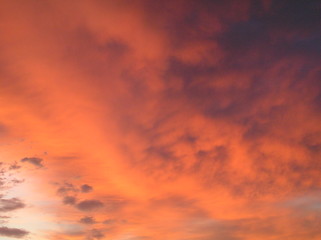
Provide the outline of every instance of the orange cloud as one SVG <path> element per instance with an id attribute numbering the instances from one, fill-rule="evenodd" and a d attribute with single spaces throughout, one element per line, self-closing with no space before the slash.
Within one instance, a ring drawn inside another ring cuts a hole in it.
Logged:
<path id="1" fill-rule="evenodd" d="M 320 39 L 317 8 L 321 6 L 314 1 L 303 4 L 296 1 L 179 1 L 83 1 L 76 2 L 20 1 L 4 2 L 0 10 L 0 108 L 0 156 L 5 165 L 0 184 L 4 184 L 15 176 L 22 175 L 26 182 L 1 189 L 0 204 L 13 200 L 15 204 L 22 199 L 26 206 L 13 214 L 0 232 L 0 236 L 22 238 L 28 234 L 30 239 L 117 239 L 121 240 L 198 239 L 246 240 L 259 239 L 319 239 L 321 234 L 316 223 L 320 220 L 320 160 L 321 138 L 320 115 Z M 33 221 L 26 221 L 29 215 L 34 215 Z"/>

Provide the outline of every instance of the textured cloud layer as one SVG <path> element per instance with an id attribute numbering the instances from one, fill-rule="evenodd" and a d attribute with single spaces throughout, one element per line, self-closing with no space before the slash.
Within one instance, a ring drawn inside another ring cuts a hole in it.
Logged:
<path id="1" fill-rule="evenodd" d="M 32 195 L 36 203 L 34 208 L 53 217 L 32 237 L 48 239 L 123 239 L 142 240 L 213 239 L 230 240 L 281 239 L 288 240 L 319 239 L 321 234 L 317 224 L 320 220 L 321 156 L 321 92 L 320 3 L 315 0 L 306 1 L 294 0 L 227 0 L 119 1 L 82 0 L 76 3 L 31 0 L 28 4 L 22 1 L 6 1 L 0 8 L 0 102 L 0 133 L 1 161 L 11 163 L 10 171 L 20 171 L 34 181 L 31 189 L 42 189 Z M 25 208 L 20 198 L 1 198 L 1 209 Z M 6 181 L 1 178 L 0 185 L 1 191 Z M 40 168 L 44 172 L 35 174 Z"/>

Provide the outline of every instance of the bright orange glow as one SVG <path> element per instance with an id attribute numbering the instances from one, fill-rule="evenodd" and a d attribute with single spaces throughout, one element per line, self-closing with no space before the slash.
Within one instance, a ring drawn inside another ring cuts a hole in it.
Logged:
<path id="1" fill-rule="evenodd" d="M 309 1 L 246 0 L 242 1 L 173 0 L 166 1 L 146 0 L 128 1 L 96 0 L 62 1 L 1 1 L 0 13 L 0 238 L 5 240 L 16 238 L 35 240 L 93 240 L 97 239 L 116 240 L 312 240 L 321 239 L 321 164 L 321 91 L 320 78 L 321 62 L 319 21 L 320 3 Z"/>

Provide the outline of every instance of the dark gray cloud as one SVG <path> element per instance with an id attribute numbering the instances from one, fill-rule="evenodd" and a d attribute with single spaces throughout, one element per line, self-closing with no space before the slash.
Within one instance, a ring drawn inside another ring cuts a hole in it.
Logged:
<path id="1" fill-rule="evenodd" d="M 57 156 L 53 157 L 54 159 L 62 161 L 66 161 L 75 160 L 79 159 L 79 156 Z"/>
<path id="2" fill-rule="evenodd" d="M 250 125 L 246 131 L 243 135 L 243 138 L 246 140 L 258 140 L 263 137 L 267 135 L 269 131 L 267 124 L 257 123 L 259 122 L 253 121 L 248 125 Z"/>
<path id="3" fill-rule="evenodd" d="M 18 184 L 24 181 L 14 178 L 14 173 L 10 170 L 15 170 L 20 168 L 15 161 L 13 164 L 6 164 L 0 162 L 0 191 L 4 190 L 9 190 L 17 184 Z M 7 192 L 3 191 L 3 194 L 0 194 L 0 213 L 5 213 L 14 211 L 26 207 L 22 200 L 18 198 L 6 198 Z M 8 216 L 4 215 L 0 215 L 0 236 L 17 238 L 21 238 L 27 235 L 29 232 L 22 229 L 5 227 L 4 224 L 8 223 L 11 218 L 11 215 Z"/>
<path id="4" fill-rule="evenodd" d="M 19 184 L 25 181 L 25 179 L 15 179 L 15 178 L 11 180 L 11 182 L 13 185 L 18 184 Z"/>
<path id="5" fill-rule="evenodd" d="M 1 198 L 0 201 L 0 212 L 6 212 L 13 211 L 17 209 L 24 208 L 25 206 L 25 204 L 19 199 L 18 198 L 4 199 Z"/>
<path id="6" fill-rule="evenodd" d="M 22 238 L 29 234 L 29 232 L 25 230 L 16 228 L 0 227 L 0 236 L 9 237 L 18 238 Z"/>
<path id="7" fill-rule="evenodd" d="M 80 187 L 81 191 L 81 192 L 86 193 L 91 192 L 93 189 L 93 187 L 87 184 L 84 184 Z"/>
<path id="8" fill-rule="evenodd" d="M 32 158 L 27 157 L 22 159 L 21 158 L 21 162 L 27 162 L 35 166 L 40 168 L 44 167 L 42 163 L 43 161 L 43 159 L 35 157 L 30 157 Z"/>
<path id="9" fill-rule="evenodd" d="M 97 223 L 95 219 L 94 218 L 89 216 L 86 216 L 82 218 L 78 221 L 81 223 L 86 224 L 93 224 Z"/>
<path id="10" fill-rule="evenodd" d="M 175 170 L 175 173 L 181 173 L 184 168 L 184 164 L 176 154 L 175 152 L 170 145 L 150 144 L 144 151 L 144 157 L 139 161 L 145 162 L 152 163 L 159 166 L 161 168 L 165 171 L 165 167 L 167 170 L 172 169 L 167 172 L 173 172 L 171 170 Z M 156 169 L 150 168 L 147 164 L 146 167 L 145 172 L 149 174 L 153 174 L 153 171 Z"/>
<path id="11" fill-rule="evenodd" d="M 128 54 L 130 50 L 129 46 L 125 43 L 118 40 L 112 39 L 111 39 L 104 45 L 106 46 L 101 47 L 101 51 L 102 50 L 107 53 L 110 58 L 116 60 L 118 60 L 122 58 L 127 54 Z"/>
<path id="12" fill-rule="evenodd" d="M 301 142 L 306 149 L 308 149 L 309 152 L 313 154 L 319 154 L 321 151 L 321 132 L 312 132 L 314 133 L 310 133 L 306 135 L 305 135 L 301 141 Z"/>
<path id="13" fill-rule="evenodd" d="M 223 145 L 217 145 L 212 147 L 214 148 L 207 150 L 200 150 L 195 153 L 195 157 L 197 161 L 192 165 L 190 169 L 189 168 L 190 173 L 194 173 L 203 172 L 207 177 L 200 180 L 208 186 L 211 186 L 218 183 L 221 184 L 226 182 L 229 176 L 228 174 L 231 151 L 229 146 Z"/>
<path id="14" fill-rule="evenodd" d="M 21 167 L 19 166 L 18 166 L 16 162 L 15 162 L 11 164 L 1 163 L 0 161 L 0 190 L 10 189 L 11 188 L 18 184 L 22 183 L 25 180 L 23 179 L 16 179 L 13 171 L 18 169 Z M 0 194 L 0 199 L 3 195 Z"/>
<path id="15" fill-rule="evenodd" d="M 296 72 L 293 82 L 293 86 L 314 86 L 319 90 L 321 84 L 317 84 L 313 78 L 317 79 L 321 77 L 307 77 L 320 67 L 316 64 L 320 62 L 321 50 L 319 43 L 321 39 L 318 28 L 319 24 L 317 9 L 321 9 L 317 1 L 312 0 L 307 3 L 303 1 L 271 1 L 271 7 L 267 12 L 259 1 L 251 1 L 249 18 L 244 21 L 237 21 L 233 20 L 223 21 L 226 26 L 219 32 L 203 31 L 200 15 L 210 9 L 212 13 L 219 12 L 222 5 L 217 3 L 209 4 L 204 4 L 204 1 L 200 1 L 201 4 L 194 3 L 193 11 L 185 11 L 185 16 L 180 16 L 171 11 L 161 24 L 171 24 L 165 29 L 170 29 L 177 24 L 183 26 L 179 31 L 170 31 L 170 36 L 185 33 L 184 42 L 191 42 L 198 44 L 208 41 L 216 42 L 223 51 L 221 61 L 212 63 L 203 59 L 195 63 L 186 62 L 174 57 L 169 57 L 167 70 L 165 72 L 165 78 L 172 82 L 178 79 L 183 82 L 183 88 L 178 92 L 168 90 L 167 97 L 179 98 L 186 97 L 191 106 L 195 104 L 195 109 L 199 109 L 207 116 L 213 118 L 222 118 L 235 122 L 252 117 L 253 110 L 257 108 L 264 99 L 271 96 L 280 82 L 287 78 L 284 73 L 280 73 L 280 78 L 271 79 L 267 76 L 272 66 L 279 64 L 281 59 L 292 57 L 300 60 L 304 59 L 307 63 L 295 69 L 290 69 Z M 246 88 L 239 88 L 233 84 L 225 89 L 213 87 L 213 84 L 231 73 L 238 75 L 241 81 L 248 81 L 252 83 Z M 246 133 L 244 137 L 259 137 L 266 131 L 265 126 L 255 125 Z M 232 8 L 228 6 L 224 11 L 226 15 L 221 18 L 232 16 Z M 260 69 L 260 73 L 251 75 L 254 69 Z M 193 24 L 186 24 L 187 18 Z M 189 26 L 184 31 L 184 25 Z M 321 99 L 320 95 L 314 99 Z M 168 5 L 157 7 L 164 8 Z M 156 15 L 163 14 L 159 11 Z M 295 29 L 293 23 L 297 23 Z M 290 33 L 294 37 L 288 37 Z M 205 10 L 204 5 L 208 5 Z M 212 52 L 209 47 L 208 52 Z"/>
<path id="16" fill-rule="evenodd" d="M 167 4 L 153 3 L 149 12 L 163 19 L 158 24 L 164 26 L 169 35 L 180 43 L 200 45 L 209 41 L 218 45 L 219 53 L 207 46 L 208 54 L 193 63 L 178 56 L 168 56 L 166 68 L 164 72 L 164 81 L 176 82 L 181 88 L 168 88 L 163 95 L 170 103 L 180 101 L 208 119 L 228 122 L 239 127 L 244 141 L 250 146 L 248 159 L 255 170 L 259 170 L 257 176 L 240 176 L 242 183 L 232 182 L 236 175 L 230 167 L 223 149 L 215 156 L 214 151 L 200 150 L 195 154 L 195 163 L 190 171 L 200 175 L 201 181 L 209 185 L 217 182 L 249 196 L 266 194 L 270 192 L 282 191 L 280 187 L 276 187 L 275 179 L 280 175 L 285 176 L 295 190 L 305 182 L 309 182 L 316 187 L 319 183 L 316 173 L 319 164 L 316 160 L 320 154 L 321 144 L 317 137 L 304 139 L 299 147 L 303 145 L 311 156 L 309 160 L 299 164 L 289 164 L 279 160 L 277 166 L 271 164 L 271 157 L 262 149 L 260 154 L 265 155 L 264 159 L 252 156 L 260 147 L 261 141 L 269 139 L 282 139 L 284 145 L 293 145 L 293 139 L 289 140 L 283 121 L 292 114 L 295 105 L 300 105 L 311 112 L 310 119 L 317 119 L 313 114 L 315 105 L 321 107 L 320 63 L 321 57 L 319 22 L 320 2 L 313 0 L 308 2 L 295 0 L 276 1 L 272 0 L 270 8 L 265 8 L 260 1 L 249 1 L 248 18 L 241 20 L 233 17 L 231 4 L 219 3 L 219 1 L 200 1 L 193 3 L 186 1 L 186 6 L 193 5 L 193 8 L 182 9 L 179 13 L 174 10 L 164 13 L 158 9 L 168 8 Z M 162 169 L 176 154 L 169 148 L 159 148 L 150 137 L 153 147 L 145 151 L 151 159 L 163 159 L 163 164 L 158 164 Z M 205 27 L 209 19 L 204 23 L 201 15 L 208 11 L 213 16 L 220 18 L 223 27 L 219 30 Z M 286 92 L 285 100 L 281 103 L 274 101 L 281 92 Z M 219 61 L 207 61 L 211 56 L 219 55 Z M 227 5 L 223 12 L 227 16 L 222 16 L 218 13 L 224 4 Z M 301 123 L 295 127 L 305 129 Z M 172 46 L 184 48 L 184 44 Z M 170 169 L 180 171 L 181 167 Z M 224 89 L 220 86 L 224 79 Z M 149 164 L 146 158 L 144 167 Z M 225 157 L 226 161 L 217 161 Z M 286 162 L 295 161 L 289 158 Z M 308 116 L 305 122 L 309 122 Z"/>
<path id="17" fill-rule="evenodd" d="M 165 161 L 169 161 L 176 160 L 177 158 L 174 153 L 175 152 L 171 151 L 169 147 L 165 146 L 150 146 L 145 150 L 147 157 L 148 158 L 155 159 L 153 158 L 161 159 Z"/>
<path id="18" fill-rule="evenodd" d="M 59 187 L 57 191 L 58 194 L 63 195 L 64 195 L 70 192 L 74 192 L 75 193 L 79 191 L 78 188 L 71 183 L 66 182 L 62 185 L 64 186 Z"/>
<path id="19" fill-rule="evenodd" d="M 102 239 L 106 236 L 105 235 L 102 230 L 97 229 L 93 229 L 89 232 L 88 239 L 88 240 L 101 239 Z"/>
<path id="20" fill-rule="evenodd" d="M 76 209 L 77 208 L 82 211 L 92 211 L 103 207 L 104 205 L 101 201 L 97 200 L 84 200 L 80 202 L 76 205 Z"/>
<path id="21" fill-rule="evenodd" d="M 17 162 L 14 162 L 14 163 L 10 165 L 9 170 L 16 170 L 21 168 L 20 164 L 19 166 Z"/>
<path id="22" fill-rule="evenodd" d="M 76 197 L 72 196 L 67 196 L 63 197 L 63 203 L 67 205 L 75 205 L 77 201 Z"/>

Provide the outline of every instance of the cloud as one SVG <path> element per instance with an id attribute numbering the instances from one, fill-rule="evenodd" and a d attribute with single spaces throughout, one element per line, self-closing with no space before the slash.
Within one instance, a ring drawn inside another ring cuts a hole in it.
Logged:
<path id="1" fill-rule="evenodd" d="M 29 233 L 28 231 L 21 229 L 16 228 L 0 227 L 0 236 L 9 237 L 18 238 L 22 238 L 28 235 Z"/>
<path id="2" fill-rule="evenodd" d="M 0 215 L 0 224 L 3 224 L 8 222 L 8 220 L 12 217 Z"/>
<path id="3" fill-rule="evenodd" d="M 115 219 L 105 219 L 107 220 L 103 221 L 103 224 L 110 225 L 111 225 L 117 222 L 117 220 Z"/>
<path id="4" fill-rule="evenodd" d="M 8 190 L 21 183 L 24 182 L 24 179 L 19 179 L 16 171 L 13 171 L 21 168 L 16 162 L 12 163 L 8 163 L 8 164 L 0 162 L 0 190 L 4 190 L 4 189 Z"/>
<path id="5" fill-rule="evenodd" d="M 97 200 L 84 200 L 77 203 L 76 208 L 77 208 L 82 211 L 91 211 L 96 210 L 103 207 L 104 205 L 101 201 Z"/>
<path id="6" fill-rule="evenodd" d="M 30 157 L 32 158 L 27 157 L 22 159 L 21 158 L 21 162 L 27 162 L 35 166 L 40 168 L 44 167 L 42 163 L 43 161 L 43 159 L 35 157 Z"/>
<path id="7" fill-rule="evenodd" d="M 20 164 L 19 166 L 17 162 L 16 162 L 12 164 L 11 164 L 9 168 L 9 170 L 16 170 L 21 168 Z"/>
<path id="8" fill-rule="evenodd" d="M 306 211 L 300 216 L 294 211 L 274 206 L 281 200 L 320 189 L 320 108 L 321 104 L 320 67 L 319 1 L 271 0 L 130 1 L 94 1 L 61 4 L 32 1 L 22 7 L 19 2 L 9 1 L 1 7 L 0 19 L 6 27 L 0 29 L 0 78 L 0 116 L 6 128 L 15 130 L 14 136 L 23 136 L 26 141 L 4 149 L 4 158 L 21 154 L 32 147 L 31 151 L 44 149 L 55 155 L 47 157 L 51 172 L 40 176 L 39 187 L 45 189 L 45 180 L 74 178 L 75 184 L 59 184 L 58 193 L 64 203 L 82 211 L 97 209 L 95 219 L 127 219 L 129 225 L 116 224 L 108 237 L 112 239 L 121 238 L 122 233 L 132 228 L 132 236 L 163 236 L 166 232 L 166 239 L 282 239 L 285 235 L 292 239 L 311 239 L 319 233 L 313 222 L 318 223 L 317 212 Z M 72 219 L 84 229 L 90 227 L 79 224 L 79 215 L 59 209 L 67 206 L 56 206 L 61 219 Z M 96 188 L 91 198 L 103 200 L 83 200 L 77 196 L 91 190 L 80 185 L 87 182 Z M 1 142 L 11 141 L 11 136 L 0 130 Z M 110 195 L 124 196 L 129 202 L 115 198 L 100 197 Z M 37 198 L 38 194 L 29 193 L 30 198 Z M 309 206 L 320 207 L 313 202 L 308 202 Z M 45 195 L 48 191 L 38 191 Z"/>
<path id="9" fill-rule="evenodd" d="M 93 224 L 97 223 L 95 219 L 92 217 L 86 216 L 82 218 L 78 221 L 81 223 L 86 224 Z"/>
<path id="10" fill-rule="evenodd" d="M 91 192 L 93 189 L 93 187 L 89 185 L 85 184 L 84 184 L 80 187 L 81 191 L 81 192 L 86 193 Z"/>
<path id="11" fill-rule="evenodd" d="M 73 196 L 64 196 L 63 199 L 63 203 L 67 205 L 75 205 L 77 201 L 77 198 Z"/>
<path id="12" fill-rule="evenodd" d="M 97 229 L 93 229 L 89 232 L 88 237 L 87 239 L 89 240 L 96 239 L 102 239 L 106 236 L 105 235 L 102 230 Z"/>
<path id="13" fill-rule="evenodd" d="M 68 192 L 72 192 L 75 193 L 79 191 L 78 188 L 71 183 L 66 182 L 62 185 L 64 186 L 59 187 L 57 191 L 58 194 L 64 195 L 68 193 Z"/>
<path id="14" fill-rule="evenodd" d="M 5 199 L 1 198 L 0 201 L 0 212 L 7 212 L 12 211 L 22 208 L 26 207 L 25 206 L 25 205 L 21 200 L 17 198 Z"/>

